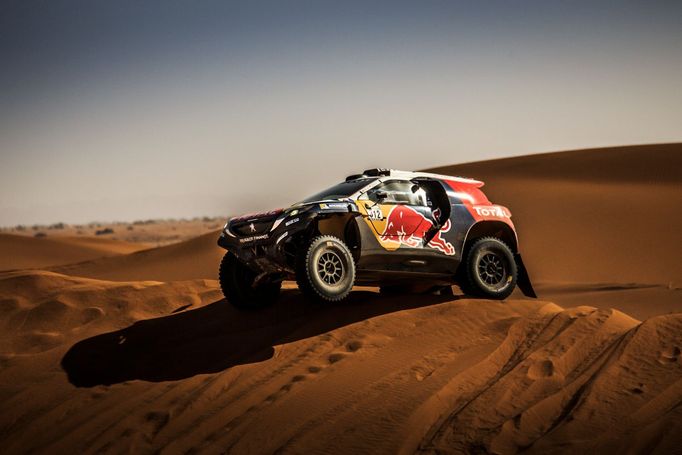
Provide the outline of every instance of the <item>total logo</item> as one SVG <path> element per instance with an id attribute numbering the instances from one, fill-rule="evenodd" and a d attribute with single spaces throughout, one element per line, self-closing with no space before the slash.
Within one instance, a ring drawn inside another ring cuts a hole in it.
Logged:
<path id="1" fill-rule="evenodd" d="M 506 218 L 510 218 L 511 216 L 503 207 L 495 205 L 496 206 L 473 206 L 473 208 L 479 216 L 489 217 Z"/>

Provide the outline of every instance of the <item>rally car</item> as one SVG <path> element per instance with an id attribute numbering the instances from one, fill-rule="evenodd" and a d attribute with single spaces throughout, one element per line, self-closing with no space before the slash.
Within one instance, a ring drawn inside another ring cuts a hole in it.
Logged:
<path id="1" fill-rule="evenodd" d="M 287 208 L 230 218 L 224 227 L 217 243 L 227 251 L 219 267 L 219 281 L 227 300 L 238 308 L 258 308 L 276 300 L 283 280 L 295 280 L 304 294 L 318 301 L 340 301 L 347 297 L 354 285 L 379 286 L 382 292 L 417 288 L 450 289 L 451 284 L 458 284 L 466 294 L 496 299 L 507 298 L 517 285 L 525 295 L 536 297 L 520 256 L 517 236 L 508 208 L 490 202 L 481 189 L 483 182 L 472 179 L 427 173 L 379 169 L 371 169 L 348 177 L 344 181 Z"/>

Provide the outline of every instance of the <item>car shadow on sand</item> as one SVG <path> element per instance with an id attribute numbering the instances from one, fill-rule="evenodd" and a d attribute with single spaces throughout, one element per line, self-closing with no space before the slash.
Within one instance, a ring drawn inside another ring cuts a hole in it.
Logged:
<path id="1" fill-rule="evenodd" d="M 99 335 L 80 341 L 70 348 L 63 358 L 61 364 L 71 383 L 79 388 L 114 384 L 136 379 L 155 382 L 188 378 L 199 374 L 216 373 L 238 365 L 264 361 L 274 356 L 274 346 L 319 335 L 340 327 L 380 315 L 402 310 L 432 305 L 454 300 L 454 296 L 420 295 L 384 296 L 368 291 L 355 291 L 344 303 L 324 305 L 307 302 L 298 291 L 284 290 L 276 305 L 257 311 L 238 311 L 223 299 L 194 310 L 188 310 L 162 317 L 139 321 L 124 329 Z"/>

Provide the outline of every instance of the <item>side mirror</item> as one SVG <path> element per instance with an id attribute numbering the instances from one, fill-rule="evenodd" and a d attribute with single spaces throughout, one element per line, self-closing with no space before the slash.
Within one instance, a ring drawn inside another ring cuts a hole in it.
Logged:
<path id="1" fill-rule="evenodd" d="M 385 200 L 388 196 L 387 192 L 383 191 L 377 191 L 376 193 L 375 191 L 376 201 L 379 202 Z"/>

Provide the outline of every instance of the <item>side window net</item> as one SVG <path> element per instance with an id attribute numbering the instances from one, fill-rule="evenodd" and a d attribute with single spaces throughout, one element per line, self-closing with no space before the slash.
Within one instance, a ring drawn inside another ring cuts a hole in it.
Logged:
<path id="1" fill-rule="evenodd" d="M 376 202 L 378 199 L 377 193 L 382 192 L 386 194 L 386 197 L 381 202 L 391 204 L 402 204 L 420 206 L 426 206 L 426 197 L 424 192 L 421 188 L 415 192 L 412 191 L 413 183 L 406 181 L 393 181 L 379 185 L 368 192 L 368 198 L 372 201 Z"/>

